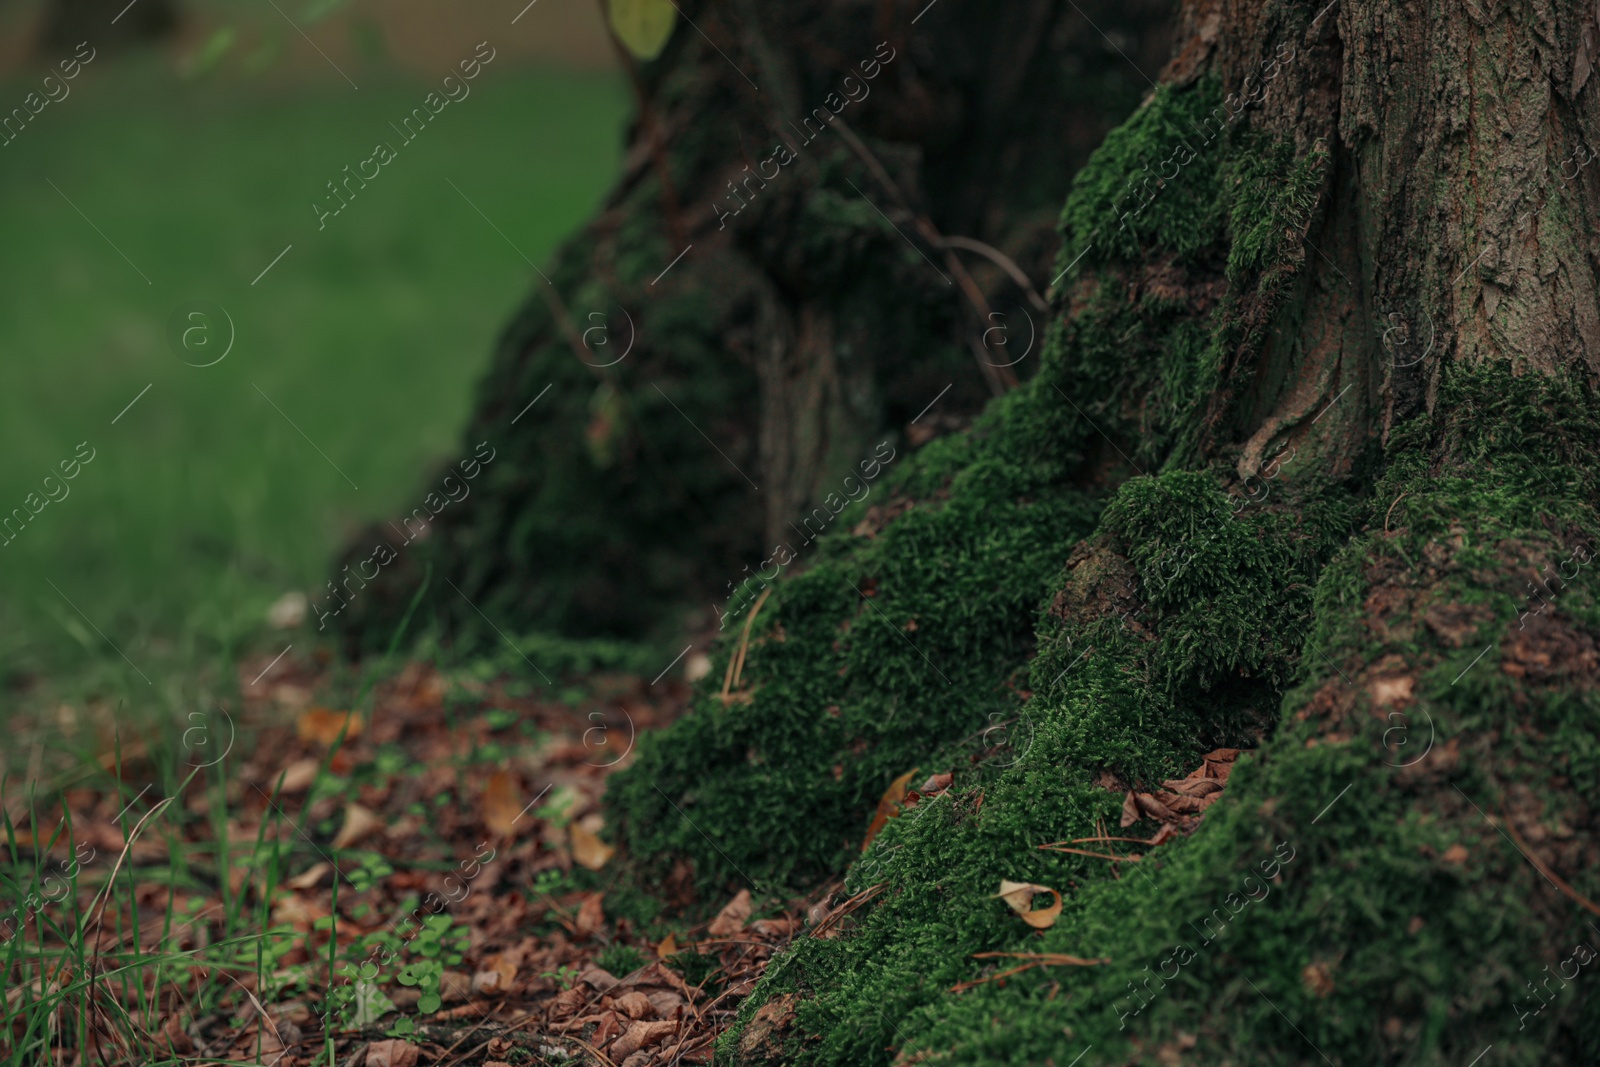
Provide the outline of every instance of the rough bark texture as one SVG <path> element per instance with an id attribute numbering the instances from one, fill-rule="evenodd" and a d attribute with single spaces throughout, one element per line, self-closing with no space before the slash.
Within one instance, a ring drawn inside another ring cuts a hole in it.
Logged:
<path id="1" fill-rule="evenodd" d="M 640 745 L 637 764 L 612 780 L 610 816 L 645 872 L 687 857 L 714 896 L 740 885 L 777 895 L 839 875 L 864 898 L 823 937 L 802 938 L 743 1005 L 743 1020 L 783 996 L 785 1029 L 724 1042 L 731 1063 L 1588 1064 L 1600 1059 L 1600 695 L 1600 590 L 1590 564 L 1600 552 L 1600 417 L 1593 343 L 1600 271 L 1600 114 L 1590 73 L 1600 27 L 1592 0 L 1461 5 L 1193 1 L 1161 85 L 1080 171 L 1063 210 L 1054 321 L 1039 372 L 959 435 L 932 443 L 895 469 L 884 500 L 858 505 L 802 568 L 776 581 L 746 633 L 725 638 L 691 715 Z M 954 785 L 890 820 L 863 853 L 863 836 L 884 788 L 910 770 L 954 773 Z M 1055 925 L 1037 934 L 995 897 L 1002 879 L 1050 885 L 1064 897 Z M 1178 804 L 1173 783 L 1225 761 L 1216 748 L 1245 749 L 1216 800 Z"/>
<path id="2" fill-rule="evenodd" d="M 686 603 L 714 625 L 707 607 L 781 542 L 800 546 L 805 516 L 848 491 L 844 482 L 886 439 L 893 447 L 965 424 L 988 398 L 1037 366 L 1038 347 L 1014 369 L 1006 366 L 1045 323 L 1036 301 L 984 247 L 1002 250 L 1042 290 L 1055 249 L 1053 222 L 1072 173 L 1107 130 L 1133 109 L 1148 83 L 1130 58 L 1154 74 L 1169 48 L 1169 1 L 984 4 L 963 0 L 914 7 L 892 0 L 787 3 L 680 3 L 684 18 L 662 56 L 636 72 L 640 116 L 630 135 L 625 172 L 599 217 L 562 250 L 504 336 L 467 435 L 468 449 L 486 440 L 497 456 L 464 504 L 454 505 L 347 607 L 338 621 L 355 640 L 385 640 L 431 563 L 424 608 L 461 639 L 490 632 L 468 599 L 505 631 L 638 637 L 682 627 Z M 395 542 L 393 527 L 359 540 L 350 561 L 370 557 L 376 536 Z M 949 385 L 935 409 L 907 427 Z"/>

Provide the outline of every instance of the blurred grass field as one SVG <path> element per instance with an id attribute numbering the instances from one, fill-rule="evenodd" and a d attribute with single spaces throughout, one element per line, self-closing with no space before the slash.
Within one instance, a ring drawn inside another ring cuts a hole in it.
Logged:
<path id="1" fill-rule="evenodd" d="M 409 508 L 434 463 L 454 457 L 472 391 L 501 325 L 529 289 L 531 268 L 594 209 L 617 170 L 629 96 L 619 74 L 519 67 L 502 58 L 406 146 L 392 129 L 438 82 L 420 77 L 362 72 L 359 91 L 342 81 L 270 91 L 234 81 L 183 82 L 157 62 L 93 63 L 0 154 L 0 516 L 9 514 L 85 441 L 96 456 L 0 553 L 0 702 L 9 717 L 80 699 L 174 715 L 228 692 L 237 656 L 276 641 L 262 630 L 267 607 L 285 592 L 320 587 L 332 552 L 361 522 Z M 168 319 L 178 304 L 199 298 L 222 306 L 237 332 L 229 355 L 212 367 L 186 366 L 168 345 Z M 344 167 L 368 158 L 378 140 L 396 145 L 399 155 L 320 232 L 311 205 Z M 0 83 L 0 100 L 21 100 L 39 79 L 25 73 Z"/>

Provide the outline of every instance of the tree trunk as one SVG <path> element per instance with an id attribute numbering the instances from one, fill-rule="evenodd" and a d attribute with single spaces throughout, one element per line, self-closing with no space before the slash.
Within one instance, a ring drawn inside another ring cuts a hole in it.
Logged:
<path id="1" fill-rule="evenodd" d="M 637 637 L 682 629 L 717 624 L 708 608 L 783 542 L 797 549 L 848 494 L 882 442 L 891 450 L 964 424 L 988 397 L 1033 372 L 1039 348 L 1018 359 L 1044 324 L 1039 298 L 1055 248 L 1053 220 L 1072 173 L 1107 130 L 1133 109 L 1153 74 L 1169 47 L 1170 0 L 1085 0 L 1082 9 L 1042 0 L 993 7 L 963 0 L 914 7 L 893 1 L 687 4 L 663 55 L 630 71 L 640 103 L 621 179 L 598 218 L 562 250 L 502 339 L 466 439 L 469 451 L 484 441 L 496 457 L 465 499 L 428 523 L 427 542 L 403 548 L 387 526 L 359 540 L 348 562 L 366 560 L 382 536 L 400 557 L 368 588 L 351 587 L 337 623 L 357 641 L 385 642 L 431 564 L 425 609 L 463 641 L 476 634 L 497 642 L 483 615 L 504 631 Z"/>
<path id="2" fill-rule="evenodd" d="M 125 0 L 51 0 L 46 10 L 38 46 L 42 58 L 50 62 L 85 40 L 97 48 L 115 49 L 131 44 L 157 40 L 172 32 L 178 24 L 178 13 L 171 0 L 141 0 L 131 5 Z"/>
<path id="3" fill-rule="evenodd" d="M 846 514 L 814 560 L 779 580 L 719 649 L 690 716 L 640 744 L 637 763 L 613 779 L 608 816 L 647 873 L 689 860 L 711 906 L 739 886 L 778 898 L 844 874 L 851 904 L 768 969 L 723 1050 L 742 1063 L 1589 1064 L 1600 1058 L 1600 598 L 1591 564 L 1600 548 L 1600 402 L 1595 393 L 1600 271 L 1600 107 L 1590 73 L 1600 34 L 1591 0 L 1486 4 L 1190 0 L 1162 84 L 1079 172 L 1062 215 L 1053 322 L 1039 372 L 957 437 L 905 460 L 877 501 Z M 1062 910 L 1024 919 L 997 897 L 1002 879 L 1050 887 Z M 875 837 L 867 830 L 886 787 L 912 772 Z"/>

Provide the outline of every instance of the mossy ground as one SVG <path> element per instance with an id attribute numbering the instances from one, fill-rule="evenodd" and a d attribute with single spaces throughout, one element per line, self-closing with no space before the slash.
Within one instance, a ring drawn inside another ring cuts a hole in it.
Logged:
<path id="1" fill-rule="evenodd" d="M 745 668 L 750 701 L 725 704 L 707 688 L 688 718 L 642 747 L 638 764 L 616 779 L 607 803 L 637 857 L 689 856 L 706 883 L 748 880 L 770 893 L 845 869 L 883 787 L 909 769 L 955 772 L 955 789 L 890 822 L 848 874 L 848 890 L 884 885 L 841 938 L 800 940 L 745 1005 L 746 1025 L 764 1004 L 792 1008 L 778 1055 L 789 1063 L 1071 1063 L 1092 1048 L 1088 1063 L 1465 1063 L 1491 1043 L 1504 1063 L 1590 1062 L 1600 1052 L 1594 977 L 1550 985 L 1537 1016 L 1531 986 L 1600 935 L 1509 840 L 1506 827 L 1532 840 L 1581 894 L 1600 896 L 1591 798 L 1600 784 L 1593 678 L 1600 603 L 1580 576 L 1542 613 L 1522 585 L 1600 534 L 1584 452 L 1600 441 L 1600 407 L 1584 387 L 1498 369 L 1446 368 L 1436 411 L 1395 431 L 1381 475 L 1354 488 L 1298 470 L 1266 504 L 1240 498 L 1220 470 L 1182 470 L 1199 404 L 1224 363 L 1283 299 L 1303 254 L 1276 241 L 1285 219 L 1307 217 L 1317 152 L 1299 159 L 1240 134 L 1195 159 L 1139 221 L 1136 245 L 1109 247 L 1093 280 L 1075 288 L 1037 378 L 995 405 L 971 433 L 913 456 L 891 484 L 915 505 L 875 536 L 833 535 L 801 573 L 779 582 L 754 628 Z M 1093 836 L 1117 825 L 1122 789 L 1180 776 L 1216 745 L 1251 748 L 1197 832 L 1125 865 L 1038 850 L 1042 843 Z M 1068 239 L 1106 224 L 1104 174 L 1158 149 L 1165 115 L 1206 104 L 1205 83 L 1185 94 L 1162 90 L 1084 172 L 1063 216 Z M 1034 933 L 994 897 L 1003 878 L 1060 888 L 1065 908 L 1052 929 Z M 956 994 L 950 987 L 1009 966 L 972 960 L 973 952 L 1054 952 L 1110 960 L 1098 966 L 1040 968 Z M 997 716 L 1010 724 L 1002 759 L 975 760 L 961 747 Z M 728 1061 L 758 1062 L 773 1046 L 744 1046 L 737 1028 L 721 1045 Z M 1148 263 L 1182 268 L 1173 285 L 1152 284 Z M 713 679 L 737 649 L 725 639 Z"/>

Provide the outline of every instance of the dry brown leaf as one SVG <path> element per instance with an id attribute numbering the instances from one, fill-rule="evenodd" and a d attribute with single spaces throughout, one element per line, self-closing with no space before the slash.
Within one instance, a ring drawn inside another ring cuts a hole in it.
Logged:
<path id="1" fill-rule="evenodd" d="M 1464 863 L 1468 858 L 1468 850 L 1462 845 L 1458 843 L 1451 846 L 1443 852 L 1441 859 L 1445 862 L 1458 865 Z"/>
<path id="2" fill-rule="evenodd" d="M 388 1039 L 369 1043 L 366 1050 L 366 1067 L 417 1067 L 419 1047 L 404 1040 L 398 1039 Z"/>
<path id="3" fill-rule="evenodd" d="M 343 734 L 345 741 L 351 741 L 360 736 L 364 726 L 361 714 L 344 711 L 337 711 L 314 705 L 301 714 L 297 721 L 297 736 L 304 742 L 330 746 Z"/>
<path id="4" fill-rule="evenodd" d="M 914 769 L 894 779 L 879 801 L 875 814 L 868 829 L 862 848 L 864 853 L 889 819 L 897 816 L 899 806 L 904 799 L 909 783 L 919 768 Z"/>
<path id="5" fill-rule="evenodd" d="M 1314 961 L 1303 969 L 1301 975 L 1303 985 L 1310 992 L 1320 998 L 1326 998 L 1335 988 L 1330 969 L 1326 963 L 1319 961 Z"/>
<path id="6" fill-rule="evenodd" d="M 1224 788 L 1223 784 L 1216 778 L 1187 778 L 1176 780 L 1169 780 L 1162 783 L 1163 788 L 1187 797 L 1202 798 L 1215 793 L 1220 793 Z"/>
<path id="7" fill-rule="evenodd" d="M 1063 903 L 1060 893 L 1053 888 L 1033 883 L 1016 882 L 1002 879 L 999 892 L 995 896 L 1001 899 L 1028 924 L 1038 929 L 1048 928 L 1054 924 L 1063 908 Z M 1050 893 L 1054 901 L 1051 906 L 1041 909 L 1033 909 L 1032 904 L 1034 896 L 1039 893 Z"/>
<path id="8" fill-rule="evenodd" d="M 627 1028 L 626 1032 L 613 1043 L 608 1052 L 613 1060 L 620 1062 L 640 1049 L 655 1043 L 677 1031 L 679 1025 L 674 1021 L 657 1021 L 655 1022 L 634 1022 Z"/>
<path id="9" fill-rule="evenodd" d="M 732 937 L 742 930 L 752 911 L 751 895 L 748 890 L 740 890 L 738 894 L 722 909 L 708 927 L 708 933 L 713 937 L 721 938 Z"/>
<path id="10" fill-rule="evenodd" d="M 1178 814 L 1150 793 L 1138 793 L 1136 797 L 1138 807 L 1144 816 L 1159 821 L 1174 821 Z"/>
<path id="11" fill-rule="evenodd" d="M 604 924 L 603 901 L 603 894 L 595 893 L 588 896 L 584 901 L 579 910 L 576 921 L 576 930 L 579 935 L 589 936 L 599 931 Z"/>
<path id="12" fill-rule="evenodd" d="M 299 891 L 305 891 L 316 887 L 333 869 L 332 864 L 325 862 L 319 862 L 301 874 L 283 883 L 288 888 Z"/>
<path id="13" fill-rule="evenodd" d="M 346 805 L 343 824 L 331 845 L 335 850 L 347 848 L 382 829 L 384 825 L 383 821 L 378 815 L 361 805 L 353 802 Z"/>
<path id="14" fill-rule="evenodd" d="M 509 772 L 503 770 L 492 773 L 483 794 L 482 803 L 484 824 L 491 834 L 502 837 L 509 837 L 522 811 L 523 805 L 520 786 L 516 778 Z"/>
<path id="15" fill-rule="evenodd" d="M 483 960 L 471 980 L 471 987 L 474 993 L 493 996 L 507 994 L 511 989 L 517 973 L 517 961 L 502 953 L 497 953 Z"/>
<path id="16" fill-rule="evenodd" d="M 283 770 L 278 785 L 279 792 L 287 794 L 304 792 L 315 782 L 321 763 L 318 759 L 306 758 L 289 763 Z"/>
<path id="17" fill-rule="evenodd" d="M 953 774 L 949 772 L 931 775 L 923 782 L 918 791 L 925 795 L 931 795 L 942 792 L 951 786 L 953 779 Z"/>
<path id="18" fill-rule="evenodd" d="M 1120 823 L 1120 827 L 1126 829 L 1139 820 L 1140 813 L 1134 793 L 1130 791 L 1126 795 L 1122 809 Z"/>
<path id="19" fill-rule="evenodd" d="M 597 871 L 603 868 L 614 854 L 615 848 L 600 839 L 597 832 L 603 825 L 603 817 L 593 815 L 569 826 L 569 835 L 573 859 L 588 870 Z"/>
<path id="20" fill-rule="evenodd" d="M 679 951 L 677 942 L 674 934 L 669 933 L 656 947 L 656 952 L 658 959 L 665 959 L 673 955 Z"/>
<path id="21" fill-rule="evenodd" d="M 636 990 L 630 990 L 617 998 L 615 1004 L 616 1008 L 632 1019 L 639 1020 L 655 1013 L 654 1006 L 649 998 L 643 993 Z"/>

